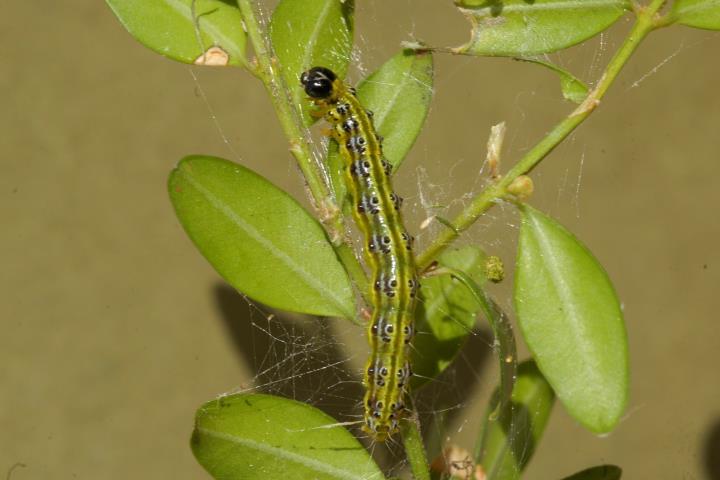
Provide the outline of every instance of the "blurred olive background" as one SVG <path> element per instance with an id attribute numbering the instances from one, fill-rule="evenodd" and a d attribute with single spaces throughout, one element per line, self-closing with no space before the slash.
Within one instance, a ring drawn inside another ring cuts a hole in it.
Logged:
<path id="1" fill-rule="evenodd" d="M 190 243 L 175 218 L 165 190 L 167 174 L 181 156 L 191 153 L 215 154 L 244 163 L 307 203 L 302 183 L 262 86 L 242 70 L 195 69 L 161 58 L 131 39 L 102 1 L 7 3 L 0 21 L 0 73 L 1 211 L 0 476 L 12 469 L 12 479 L 208 478 L 192 457 L 188 444 L 195 408 L 219 394 L 250 384 L 264 352 L 242 356 L 231 333 L 250 314 L 241 299 L 228 299 L 218 277 Z M 597 112 L 533 173 L 537 192 L 530 201 L 561 221 L 590 247 L 609 272 L 624 303 L 631 348 L 632 386 L 627 416 L 612 434 L 600 439 L 581 429 L 557 404 L 545 436 L 529 468 L 527 478 L 554 479 L 606 461 L 622 466 L 628 479 L 720 479 L 720 335 L 717 324 L 720 307 L 720 220 L 718 216 L 720 161 L 720 34 L 677 27 L 654 33 L 629 64 Z M 539 67 L 506 60 L 438 56 L 435 99 L 426 127 L 395 182 L 406 198 L 409 229 L 417 232 L 426 212 L 420 206 L 420 188 L 430 201 L 445 202 L 482 188 L 480 169 L 490 126 L 503 120 L 509 122 L 503 164 L 506 168 L 574 107 L 561 99 L 557 78 Z M 466 40 L 469 26 L 448 0 L 377 0 L 357 3 L 357 63 L 361 72 L 371 71 L 396 52 L 400 41 L 419 38 L 433 45 L 458 45 Z M 629 27 L 629 18 L 599 38 L 553 58 L 589 81 L 596 78 Z M 507 205 L 473 227 L 465 243 L 474 242 L 503 257 L 511 271 L 518 218 Z M 493 362 L 474 366 L 479 385 L 448 436 L 470 448 L 484 403 L 496 380 Z M 361 342 L 362 331 L 336 322 L 335 335 Z M 509 307 L 511 277 L 496 291 L 502 304 Z M 353 358 L 353 368 L 361 366 L 363 346 Z"/>

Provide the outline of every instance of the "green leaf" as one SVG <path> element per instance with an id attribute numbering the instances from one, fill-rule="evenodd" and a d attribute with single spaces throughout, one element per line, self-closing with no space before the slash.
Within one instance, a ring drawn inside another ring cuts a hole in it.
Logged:
<path id="1" fill-rule="evenodd" d="M 353 40 L 353 20 L 354 0 L 282 0 L 273 13 L 270 25 L 270 36 L 274 52 L 279 64 L 285 84 L 288 89 L 292 102 L 300 108 L 306 125 L 312 124 L 315 119 L 308 114 L 311 105 L 300 84 L 299 78 L 303 71 L 315 66 L 321 66 L 331 69 L 341 78 L 345 75 L 349 63 Z"/>
<path id="2" fill-rule="evenodd" d="M 543 373 L 570 414 L 587 428 L 596 433 L 609 432 L 618 422 L 626 406 L 628 390 L 628 353 L 627 338 L 620 305 L 607 274 L 589 251 L 569 232 L 555 221 L 526 205 L 521 205 L 522 219 L 516 267 L 514 301 L 520 327 L 527 344 Z"/>
<path id="3" fill-rule="evenodd" d="M 497 0 L 455 0 L 458 7 L 467 16 L 473 27 L 471 39 L 467 44 L 456 49 L 457 53 L 486 56 L 529 56 L 556 51 L 579 43 L 601 32 L 610 26 L 622 16 L 630 4 L 627 0 Z"/>
<path id="4" fill-rule="evenodd" d="M 169 177 L 169 193 L 176 213 L 187 233 L 204 256 L 231 285 L 254 299 L 275 308 L 319 315 L 353 318 L 355 312 L 352 288 L 345 272 L 328 241 L 322 228 L 294 199 L 262 177 L 246 168 L 221 158 L 206 156 L 189 156 L 182 160 Z"/>
<path id="5" fill-rule="evenodd" d="M 142 44 L 162 55 L 181 62 L 192 64 L 209 48 L 215 46 L 221 47 L 229 56 L 228 64 L 245 66 L 246 34 L 242 27 L 242 17 L 237 7 L 224 0 L 197 0 L 195 8 L 195 22 L 192 13 L 191 6 L 192 0 L 106 0 L 108 4 L 124 27 Z M 199 36 L 196 32 L 196 23 L 199 30 Z"/>
<path id="6" fill-rule="evenodd" d="M 603 466 L 598 466 L 587 469 L 565 478 L 562 480 L 620 480 L 623 471 L 618 467 L 613 465 L 601 465 Z"/>
<path id="7" fill-rule="evenodd" d="M 431 54 L 406 49 L 397 54 L 358 84 L 358 98 L 364 106 L 374 112 L 373 123 L 378 133 L 383 136 L 383 153 L 387 161 L 393 165 L 393 170 L 396 171 L 419 135 L 428 113 L 433 92 L 433 58 Z"/>
<path id="8" fill-rule="evenodd" d="M 274 396 L 258 394 L 238 394 L 217 399 L 206 403 L 198 410 L 191 442 L 193 453 L 201 465 L 216 479 L 266 480 L 271 479 L 296 480 L 350 480 L 385 479 L 383 475 L 361 444 L 346 430 L 340 426 L 329 427 L 338 423 L 332 417 L 306 404 Z"/>
<path id="9" fill-rule="evenodd" d="M 579 104 L 583 102 L 587 96 L 589 89 L 587 85 L 576 77 L 571 73 L 550 62 L 538 59 L 528 58 L 518 58 L 518 60 L 538 64 L 543 66 L 553 71 L 560 77 L 561 89 L 564 98 L 575 103 Z"/>
<path id="10" fill-rule="evenodd" d="M 396 171 L 415 141 L 421 130 L 428 113 L 433 91 L 433 59 L 431 54 L 405 49 L 394 56 L 361 82 L 357 88 L 358 97 L 363 106 L 374 112 L 373 123 L 378 133 L 383 137 L 383 155 Z M 333 182 L 339 201 L 345 198 L 346 191 L 342 171 L 343 165 L 336 142 L 332 141 L 328 153 L 328 161 L 333 177 Z"/>
<path id="11" fill-rule="evenodd" d="M 528 360 L 518 365 L 518 374 L 514 387 L 510 403 L 501 410 L 499 415 L 495 414 L 501 395 L 499 389 L 495 391 L 485 416 L 485 422 L 476 449 L 475 458 L 487 475 L 487 480 L 510 480 L 519 479 L 524 468 L 532 456 L 540 440 L 548 420 L 554 401 L 553 391 L 532 360 Z"/>
<path id="12" fill-rule="evenodd" d="M 475 325 L 477 313 L 482 309 L 469 290 L 461 283 L 452 279 L 449 275 L 424 278 L 422 282 L 421 295 L 416 314 L 416 331 L 411 352 L 411 364 L 415 374 L 412 379 L 412 388 L 417 388 L 438 375 L 450 364 L 466 340 Z M 485 280 L 484 271 L 485 253 L 475 247 L 468 246 L 460 249 L 448 251 L 442 254 L 439 260 L 440 266 L 447 266 L 465 272 L 478 283 L 482 284 Z"/>
<path id="13" fill-rule="evenodd" d="M 672 9 L 670 14 L 674 21 L 687 26 L 704 29 L 720 30 L 720 0 L 676 0 L 673 4 Z"/>

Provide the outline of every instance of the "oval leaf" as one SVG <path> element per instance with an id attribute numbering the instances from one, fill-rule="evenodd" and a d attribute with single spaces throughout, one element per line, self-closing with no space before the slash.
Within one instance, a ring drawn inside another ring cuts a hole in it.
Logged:
<path id="1" fill-rule="evenodd" d="M 485 423 L 480 436 L 475 455 L 476 462 L 481 465 L 487 476 L 487 480 L 513 480 L 521 478 L 522 471 L 534 453 L 546 426 L 554 401 L 554 392 L 532 360 L 528 360 L 518 365 L 518 374 L 513 390 L 510 403 L 496 413 L 501 397 L 501 388 L 496 389 L 485 416 Z"/>
<path id="2" fill-rule="evenodd" d="M 516 269 L 514 299 L 519 324 L 527 344 L 543 373 L 571 415 L 590 430 L 597 433 L 606 433 L 616 425 L 626 406 L 628 386 L 628 365 L 627 338 L 620 305 L 606 272 L 589 251 L 569 232 L 553 220 L 526 205 L 521 205 L 522 217 Z"/>
<path id="3" fill-rule="evenodd" d="M 464 0 L 455 2 L 460 9 L 469 19 L 473 26 L 471 40 L 465 45 L 456 49 L 458 53 L 487 56 L 527 56 L 556 51 L 579 43 L 601 32 L 610 26 L 623 15 L 630 3 L 625 0 L 538 0 L 534 1 L 522 0 L 506 0 L 492 1 Z"/>
<path id="4" fill-rule="evenodd" d="M 281 72 L 293 104 L 300 108 L 305 125 L 312 124 L 315 119 L 309 115 L 310 104 L 300 84 L 300 76 L 303 71 L 315 66 L 323 66 L 334 71 L 340 78 L 344 77 L 349 63 L 353 40 L 353 20 L 354 0 L 282 0 L 273 13 L 270 25 L 270 36 L 274 52 L 279 64 Z"/>
<path id="5" fill-rule="evenodd" d="M 620 480 L 623 471 L 618 467 L 613 465 L 601 465 L 603 466 L 598 466 L 587 469 L 565 478 L 562 480 Z"/>
<path id="6" fill-rule="evenodd" d="M 411 352 L 411 364 L 415 375 L 412 379 L 412 388 L 417 388 L 446 369 L 462 346 L 475 325 L 477 313 L 482 309 L 471 292 L 461 283 L 452 279 L 449 275 L 424 278 L 422 281 L 421 296 L 416 313 L 415 335 Z M 484 283 L 484 266 L 486 254 L 476 247 L 469 246 L 456 250 L 448 251 L 442 254 L 439 260 L 440 266 L 446 266 L 465 272 L 477 283 Z"/>
<path id="7" fill-rule="evenodd" d="M 678 23 L 692 27 L 704 29 L 720 30 L 720 0 L 676 0 L 673 4 L 671 15 L 674 20 Z"/>
<path id="8" fill-rule="evenodd" d="M 354 317 L 353 294 L 349 280 L 318 222 L 307 213 L 294 199 L 262 177 L 248 169 L 224 159 L 206 156 L 189 156 L 182 160 L 169 177 L 169 193 L 176 213 L 187 233 L 204 256 L 232 286 L 258 301 L 279 309 L 319 315 Z"/>
<path id="9" fill-rule="evenodd" d="M 378 69 L 358 84 L 357 93 L 362 105 L 374 113 L 373 123 L 378 133 L 383 137 L 383 155 L 396 171 L 415 141 L 421 130 L 428 113 L 433 91 L 433 59 L 431 53 L 422 53 L 407 49 L 397 54 L 386 62 Z M 346 196 L 342 170 L 343 165 L 336 142 L 332 141 L 328 153 L 328 163 L 333 174 L 333 182 L 338 200 L 342 201 Z"/>
<path id="10" fill-rule="evenodd" d="M 306 404 L 274 396 L 258 394 L 240 394 L 220 398 L 206 403 L 198 410 L 191 442 L 193 452 L 199 462 L 214 478 L 223 479 L 264 480 L 270 479 L 299 480 L 315 479 L 322 480 L 350 480 L 385 479 L 379 469 L 359 442 L 341 426 L 329 426 L 337 423 L 333 418 Z"/>
<path id="11" fill-rule="evenodd" d="M 245 65 L 246 34 L 242 27 L 242 17 L 238 8 L 226 1 L 218 0 L 196 0 L 194 20 L 191 7 L 192 0 L 105 0 L 123 25 L 139 42 L 158 53 L 175 60 L 185 63 L 194 64 L 210 47 L 220 47 L 229 56 L 228 65 Z M 200 34 L 196 33 L 196 24 Z"/>

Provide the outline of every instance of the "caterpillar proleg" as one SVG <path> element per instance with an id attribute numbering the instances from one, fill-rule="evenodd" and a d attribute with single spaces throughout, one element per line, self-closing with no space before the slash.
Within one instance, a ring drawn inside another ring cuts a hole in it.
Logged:
<path id="1" fill-rule="evenodd" d="M 413 325 L 417 291 L 419 287 L 412 249 L 413 238 L 404 228 L 400 211 L 402 199 L 393 192 L 390 179 L 391 165 L 383 158 L 381 138 L 374 129 L 371 112 L 363 108 L 356 96 L 354 88 L 348 86 L 331 71 L 323 67 L 315 67 L 301 74 L 301 82 L 305 91 L 318 107 L 318 111 L 332 126 L 331 136 L 338 142 L 344 165 L 344 178 L 352 198 L 354 218 L 364 237 L 364 255 L 373 277 L 369 296 L 373 309 L 367 332 L 371 352 L 363 377 L 366 392 L 364 398 L 364 429 L 375 441 L 384 442 L 399 429 L 399 420 L 408 413 L 404 400 L 412 373 L 409 361 L 409 346 L 414 333 Z"/>

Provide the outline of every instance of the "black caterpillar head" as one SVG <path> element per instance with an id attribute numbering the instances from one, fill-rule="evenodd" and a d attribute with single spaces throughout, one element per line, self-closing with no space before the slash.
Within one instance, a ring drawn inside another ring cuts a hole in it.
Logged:
<path id="1" fill-rule="evenodd" d="M 307 95 L 313 98 L 322 99 L 330 97 L 333 90 L 333 83 L 337 77 L 332 71 L 324 67 L 314 67 L 301 74 L 300 81 Z"/>

